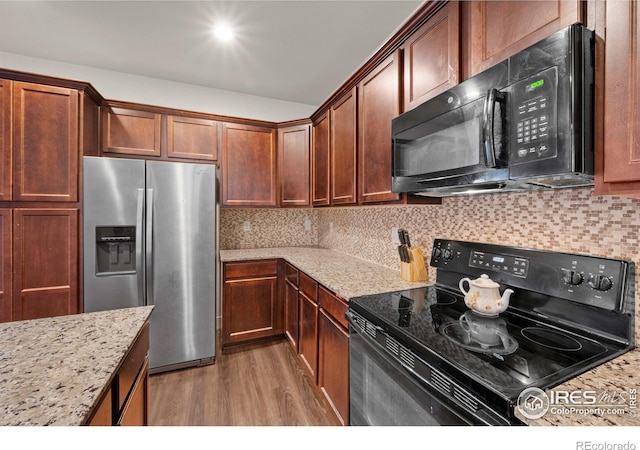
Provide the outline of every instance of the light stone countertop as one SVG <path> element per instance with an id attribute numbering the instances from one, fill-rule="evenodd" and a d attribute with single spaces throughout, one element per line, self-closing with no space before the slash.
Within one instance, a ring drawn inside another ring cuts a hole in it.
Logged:
<path id="1" fill-rule="evenodd" d="M 432 283 L 424 282 L 409 282 L 401 279 L 399 271 L 394 270 L 331 250 L 318 248 L 299 247 L 223 250 L 219 251 L 221 262 L 282 258 L 287 261 L 345 300 L 356 297 L 371 294 L 423 287 Z"/>
<path id="2" fill-rule="evenodd" d="M 327 249 L 299 247 L 220 250 L 221 262 L 282 258 L 289 262 L 334 292 L 347 300 L 359 296 L 425 286 L 428 283 L 411 283 L 400 280 L 399 272 Z M 525 419 L 516 408 L 516 416 L 527 424 L 536 426 L 583 425 L 640 425 L 640 404 L 637 405 L 638 415 L 632 417 L 629 397 L 632 391 L 640 392 L 640 349 L 636 348 L 553 389 L 555 391 L 563 390 L 580 394 L 586 391 L 594 391 L 598 397 L 596 406 L 624 401 L 619 406 L 624 412 L 601 414 L 555 414 L 549 411 L 542 418 L 535 420 Z M 609 401 L 603 400 L 607 395 Z"/>
<path id="3" fill-rule="evenodd" d="M 84 424 L 118 369 L 122 361 L 153 310 L 153 306 L 132 308 L 5 323 L 0 324 L 0 425 L 54 425 L 63 426 Z"/>

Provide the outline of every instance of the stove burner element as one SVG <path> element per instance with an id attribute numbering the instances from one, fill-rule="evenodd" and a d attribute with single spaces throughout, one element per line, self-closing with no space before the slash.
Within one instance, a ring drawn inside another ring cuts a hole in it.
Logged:
<path id="1" fill-rule="evenodd" d="M 556 350 L 569 351 L 578 351 L 582 349 L 582 344 L 572 337 L 563 333 L 551 330 L 535 327 L 528 327 L 521 330 L 521 334 L 530 341 L 542 346 Z"/>
<path id="2" fill-rule="evenodd" d="M 438 290 L 437 295 L 437 304 L 440 305 L 448 305 L 456 303 L 457 299 L 452 295 Z"/>

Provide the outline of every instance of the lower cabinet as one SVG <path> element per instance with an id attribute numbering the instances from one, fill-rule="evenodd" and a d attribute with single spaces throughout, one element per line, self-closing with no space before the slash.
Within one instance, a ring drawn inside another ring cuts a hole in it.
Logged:
<path id="1" fill-rule="evenodd" d="M 287 263 L 285 263 L 285 288 L 284 297 L 285 319 L 285 334 L 295 351 L 297 352 L 299 335 L 299 324 L 298 303 L 299 299 L 298 278 L 298 270 L 294 267 Z"/>
<path id="2" fill-rule="evenodd" d="M 222 327 L 222 347 L 273 336 L 283 333 L 283 302 L 279 294 L 278 269 L 278 260 L 262 260 L 247 262 L 230 262 L 224 264 L 224 283 L 222 305 L 223 318 Z"/>
<path id="3" fill-rule="evenodd" d="M 316 387 L 318 393 L 326 402 L 333 414 L 337 424 L 349 425 L 349 337 L 348 324 L 344 315 L 348 308 L 347 303 L 306 274 L 287 262 L 275 260 L 259 260 L 259 261 L 225 262 L 223 266 L 224 277 L 222 339 L 222 347 L 251 342 L 263 338 L 285 335 L 310 379 Z"/>
<path id="4" fill-rule="evenodd" d="M 108 426 L 112 425 L 131 426 L 143 426 L 148 424 L 149 398 L 149 364 L 147 355 L 149 348 L 149 324 L 146 324 L 136 342 L 132 345 L 131 349 L 125 357 L 120 368 L 110 384 L 109 388 L 100 401 L 86 424 L 92 426 Z"/>
<path id="5" fill-rule="evenodd" d="M 339 299 L 331 293 L 320 286 L 320 310 L 318 326 L 318 347 L 319 351 L 318 372 L 318 386 L 323 396 L 331 408 L 336 418 L 341 425 L 349 425 L 349 333 L 344 314 L 348 308 L 346 303 Z M 340 311 L 341 315 L 333 316 L 332 312 Z M 325 309 L 324 307 L 327 303 L 331 304 Z"/>
<path id="6" fill-rule="evenodd" d="M 317 302 L 317 283 L 303 273 L 300 274 L 299 301 L 299 332 L 298 355 L 314 384 L 317 382 L 318 342 L 318 314 L 319 308 Z"/>

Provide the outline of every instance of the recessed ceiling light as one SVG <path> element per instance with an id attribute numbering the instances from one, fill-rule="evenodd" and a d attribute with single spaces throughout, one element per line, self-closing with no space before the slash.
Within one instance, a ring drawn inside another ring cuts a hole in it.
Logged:
<path id="1" fill-rule="evenodd" d="M 222 41 L 229 41 L 233 40 L 234 36 L 234 31 L 230 25 L 225 23 L 218 23 L 213 28 L 213 32 L 215 37 Z"/>

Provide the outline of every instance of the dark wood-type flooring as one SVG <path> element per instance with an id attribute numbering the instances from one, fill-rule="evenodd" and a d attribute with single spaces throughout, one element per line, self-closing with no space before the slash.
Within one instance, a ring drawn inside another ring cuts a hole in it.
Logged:
<path id="1" fill-rule="evenodd" d="M 150 376 L 150 405 L 149 424 L 164 426 L 172 425 L 183 426 L 199 425 L 208 426 L 219 425 L 262 426 L 271 425 L 280 426 L 295 425 L 306 426 L 335 424 L 325 405 L 318 395 L 287 341 L 283 339 L 266 343 L 253 345 L 222 354 L 218 348 L 215 364 L 207 366 L 158 374 Z"/>

